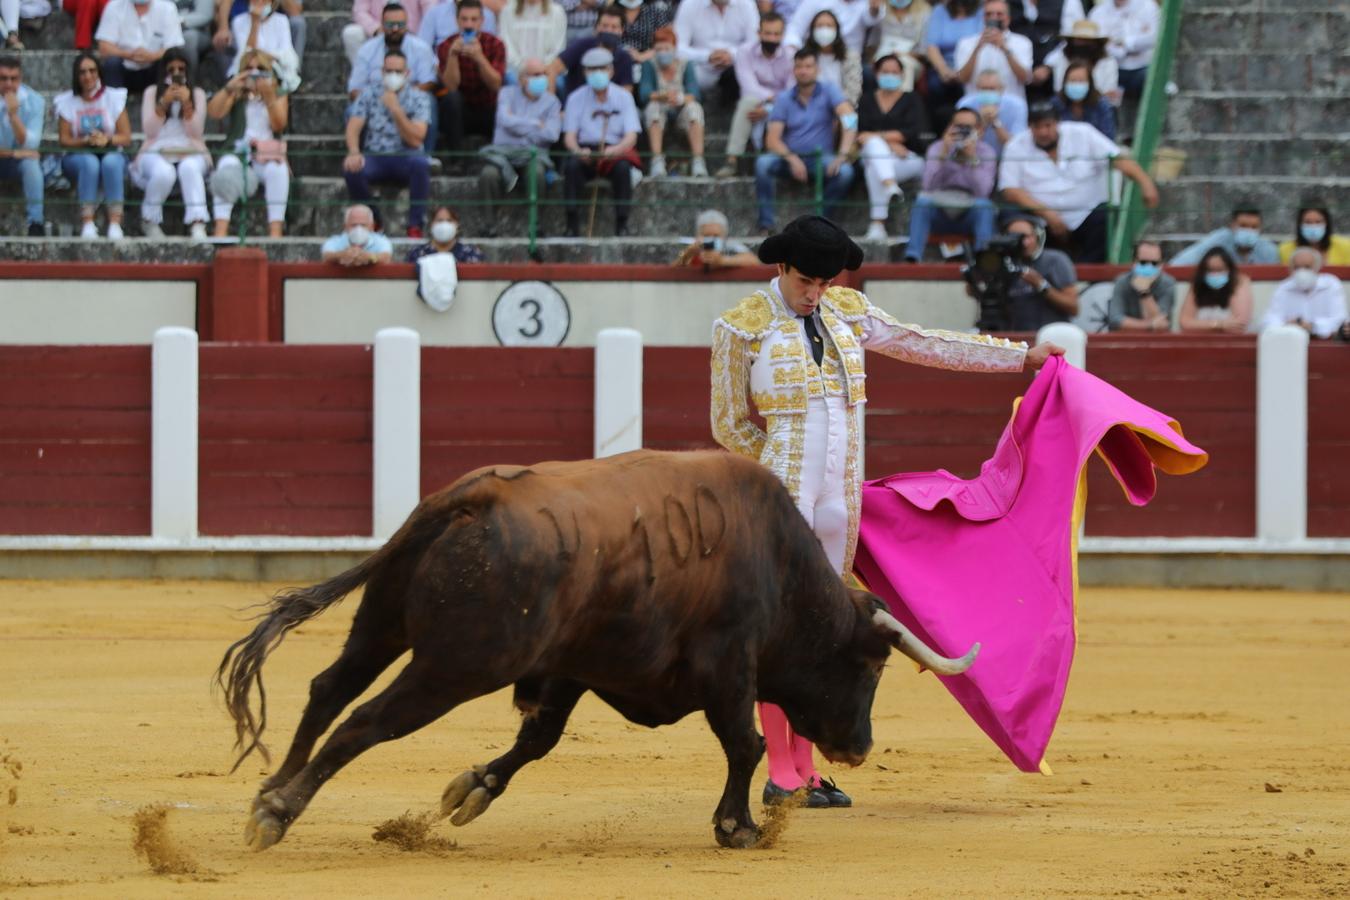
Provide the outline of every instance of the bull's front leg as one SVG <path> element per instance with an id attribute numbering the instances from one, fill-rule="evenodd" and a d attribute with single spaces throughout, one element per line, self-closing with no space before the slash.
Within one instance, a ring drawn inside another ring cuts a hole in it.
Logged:
<path id="1" fill-rule="evenodd" d="M 752 818 L 749 807 L 749 795 L 752 778 L 764 752 L 762 739 L 754 727 L 754 696 L 748 688 L 720 698 L 717 706 L 711 706 L 704 712 L 709 724 L 721 743 L 727 758 L 728 774 L 724 791 L 713 818 L 714 836 L 720 846 L 728 848 L 753 847 L 760 840 L 760 830 Z"/>

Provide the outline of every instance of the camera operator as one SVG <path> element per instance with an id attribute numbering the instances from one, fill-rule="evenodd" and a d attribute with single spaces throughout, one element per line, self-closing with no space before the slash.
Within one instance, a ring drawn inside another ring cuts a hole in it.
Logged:
<path id="1" fill-rule="evenodd" d="M 743 243 L 728 239 L 729 224 L 726 216 L 717 210 L 709 209 L 700 213 L 696 220 L 696 234 L 693 242 L 686 247 L 672 264 L 676 266 L 703 266 L 708 269 L 755 265 L 760 265 L 758 257 Z"/>
<path id="2" fill-rule="evenodd" d="M 1076 271 L 1068 255 L 1061 251 L 1045 247 L 1045 225 L 1039 218 L 1022 213 L 1005 224 L 1005 234 L 1020 237 L 1020 249 L 1007 245 L 1004 262 L 1008 277 L 1000 284 L 991 284 L 983 298 L 980 291 L 968 284 L 967 293 L 981 302 L 981 318 L 979 327 L 983 330 L 1033 332 L 1048 324 L 1070 320 L 1078 311 L 1078 292 Z M 1000 241 L 991 242 L 991 249 L 998 248 Z"/>

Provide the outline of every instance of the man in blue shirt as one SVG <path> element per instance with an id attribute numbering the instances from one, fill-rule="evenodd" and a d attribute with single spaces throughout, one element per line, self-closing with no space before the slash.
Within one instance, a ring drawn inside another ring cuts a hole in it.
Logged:
<path id="1" fill-rule="evenodd" d="M 766 130 L 765 152 L 757 159 L 755 176 L 759 226 L 764 235 L 774 232 L 774 204 L 776 179 L 790 177 L 801 184 L 810 184 L 819 172 L 823 175 L 824 187 L 823 214 L 828 218 L 847 193 L 854 176 L 854 169 L 846 160 L 857 134 L 857 114 L 837 86 L 817 81 L 818 61 L 814 51 L 803 49 L 795 53 L 793 72 L 797 85 L 776 97 Z M 833 128 L 836 115 L 843 127 L 837 151 L 833 151 Z"/>
<path id="2" fill-rule="evenodd" d="M 636 104 L 630 92 L 612 83 L 615 56 L 603 47 L 593 47 L 580 60 L 586 74 L 586 84 L 568 96 L 564 114 L 564 144 L 569 153 L 564 165 L 567 237 L 579 236 L 579 198 L 586 179 L 595 175 L 609 178 L 613 192 L 617 236 L 625 236 L 635 178 L 633 174 L 639 162 L 634 150 L 641 127 Z"/>
<path id="3" fill-rule="evenodd" d="M 479 154 L 486 161 L 479 174 L 479 190 L 483 203 L 486 221 L 490 223 L 485 231 L 490 236 L 495 230 L 494 207 L 504 193 L 510 193 L 520 180 L 520 169 L 533 164 L 537 189 L 542 191 L 545 172 L 553 168 L 547 149 L 558 140 L 561 132 L 561 103 L 549 89 L 550 81 L 544 62 L 537 57 L 526 59 L 520 66 L 518 84 L 505 86 L 498 93 L 495 126 L 492 143 L 479 149 Z"/>
<path id="4" fill-rule="evenodd" d="M 323 261 L 351 268 L 357 268 L 389 262 L 392 255 L 392 244 L 385 235 L 376 231 L 372 208 L 358 203 L 348 208 L 344 215 L 344 230 L 326 240 L 321 249 Z"/>
<path id="5" fill-rule="evenodd" d="M 41 96 L 22 84 L 21 62 L 17 56 L 0 56 L 0 180 L 21 180 L 26 203 L 28 237 L 44 236 L 43 177 L 38 149 L 41 140 L 46 104 Z"/>
<path id="6" fill-rule="evenodd" d="M 1208 252 L 1216 247 L 1224 249 L 1241 265 L 1277 265 L 1281 262 L 1278 249 L 1272 241 L 1261 237 L 1262 212 L 1253 206 L 1244 204 L 1233 210 L 1228 227 L 1217 229 L 1198 242 L 1184 249 L 1170 261 L 1172 266 L 1184 266 L 1197 265 Z"/>

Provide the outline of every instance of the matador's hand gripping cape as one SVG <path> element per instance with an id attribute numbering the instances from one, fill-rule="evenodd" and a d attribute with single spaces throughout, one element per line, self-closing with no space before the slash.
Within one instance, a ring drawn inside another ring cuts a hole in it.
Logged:
<path id="1" fill-rule="evenodd" d="M 979 658 L 965 674 L 940 679 L 965 710 L 1022 771 L 1045 770 L 1044 755 L 1062 704 L 1076 642 L 1077 540 L 1086 500 L 1086 463 L 1094 450 L 1102 457 L 1134 506 L 1148 503 L 1156 489 L 1155 467 L 1170 474 L 1187 474 L 1206 465 L 1208 454 L 1183 438 L 1178 422 L 1138 402 L 1103 381 L 1052 357 L 1019 401 L 995 451 L 975 479 L 962 480 L 945 471 L 901 474 L 865 483 L 855 570 L 867 587 L 887 601 L 896 617 L 937 651 L 957 656 L 977 640 L 983 645 Z"/>

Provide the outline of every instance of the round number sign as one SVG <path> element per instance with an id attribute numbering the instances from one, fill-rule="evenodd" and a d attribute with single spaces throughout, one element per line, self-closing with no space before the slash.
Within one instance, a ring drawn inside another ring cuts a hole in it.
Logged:
<path id="1" fill-rule="evenodd" d="M 500 344 L 506 346 L 560 346 L 570 330 L 570 310 L 562 293 L 551 284 L 541 281 L 522 281 L 513 283 L 500 294 L 493 307 L 492 319 L 494 332 Z"/>

